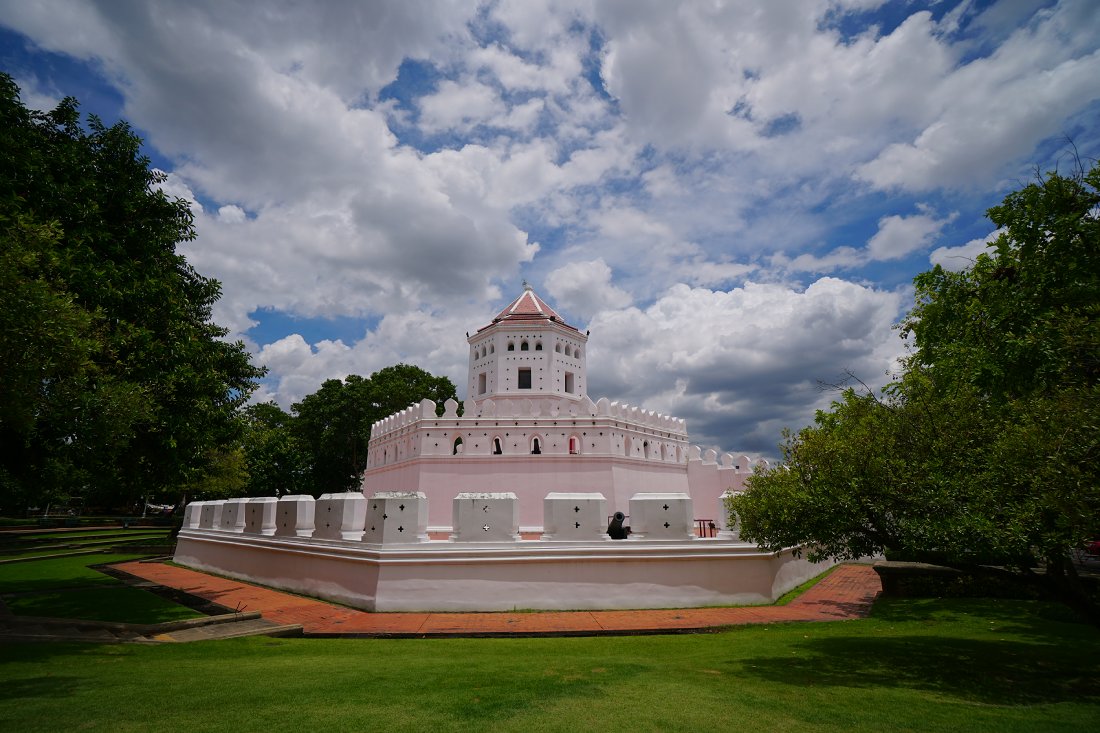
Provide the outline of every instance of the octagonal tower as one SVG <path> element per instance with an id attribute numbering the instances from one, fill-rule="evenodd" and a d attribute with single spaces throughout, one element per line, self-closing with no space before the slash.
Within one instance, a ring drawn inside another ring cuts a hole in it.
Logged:
<path id="1" fill-rule="evenodd" d="M 491 322 L 469 337 L 470 351 L 468 386 L 468 398 L 477 404 L 488 398 L 495 402 L 547 398 L 581 400 L 586 396 L 586 375 L 585 356 L 587 336 L 565 321 L 525 283 L 523 293 L 499 313 Z"/>

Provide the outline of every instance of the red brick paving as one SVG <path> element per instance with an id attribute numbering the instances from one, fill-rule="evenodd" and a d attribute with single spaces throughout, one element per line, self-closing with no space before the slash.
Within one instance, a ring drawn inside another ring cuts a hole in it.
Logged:
<path id="1" fill-rule="evenodd" d="M 527 613 L 374 613 L 352 609 L 162 563 L 125 562 L 114 565 L 120 570 L 158 584 L 175 588 L 238 611 L 260 611 L 265 619 L 280 624 L 301 624 L 307 634 L 409 635 L 419 636 L 448 635 L 569 634 L 694 630 L 735 625 L 803 621 L 831 621 L 865 617 L 881 588 L 877 575 L 869 565 L 845 564 L 786 606 L 728 607 L 658 610 L 541 612 Z"/>

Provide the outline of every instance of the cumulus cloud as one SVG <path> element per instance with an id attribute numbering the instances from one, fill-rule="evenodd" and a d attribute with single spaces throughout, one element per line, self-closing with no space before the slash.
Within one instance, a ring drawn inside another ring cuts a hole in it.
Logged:
<path id="1" fill-rule="evenodd" d="M 612 269 L 601 259 L 584 262 L 572 262 L 549 273 L 545 279 L 545 285 L 548 293 L 563 310 L 582 319 L 587 319 L 600 310 L 621 308 L 631 303 L 630 294 L 612 284 Z"/>
<path id="2" fill-rule="evenodd" d="M 25 75 L 18 73 L 13 73 L 13 78 L 20 90 L 20 96 L 25 106 L 32 110 L 47 111 L 54 110 L 63 97 L 55 91 L 44 88 L 36 75 Z"/>
<path id="3" fill-rule="evenodd" d="M 349 374 L 366 376 L 384 367 L 399 363 L 414 364 L 451 379 L 463 399 L 467 375 L 468 348 L 462 333 L 483 327 L 491 317 L 472 309 L 457 307 L 450 311 L 430 312 L 419 310 L 395 312 L 384 317 L 375 328 L 350 345 L 340 340 L 322 340 L 311 344 L 300 334 L 292 334 L 265 345 L 256 354 L 258 361 L 268 366 L 272 373 L 261 397 L 274 400 L 286 407 L 315 391 L 325 379 L 344 379 Z"/>
<path id="4" fill-rule="evenodd" d="M 864 247 L 838 246 L 821 255 L 806 253 L 793 257 L 781 252 L 771 256 L 769 260 L 772 267 L 791 273 L 806 272 L 823 273 L 852 269 L 871 262 L 897 260 L 923 249 L 927 249 L 939 236 L 943 228 L 956 218 L 957 214 L 953 213 L 938 219 L 929 206 L 917 205 L 921 213 L 906 216 L 894 214 L 880 218 L 877 230 Z"/>
<path id="5" fill-rule="evenodd" d="M 289 405 L 328 379 L 408 360 L 464 384 L 467 346 L 461 338 L 517 293 L 521 276 L 540 283 L 565 312 L 592 321 L 591 383 L 605 393 L 689 418 L 694 432 L 731 450 L 772 450 L 781 425 L 799 426 L 827 399 L 814 386 L 850 368 L 873 383 L 902 348 L 889 326 L 900 312 L 914 256 L 953 236 L 956 219 L 971 221 L 992 202 L 975 193 L 1027 168 L 1069 121 L 1086 131 L 1081 152 L 1095 155 L 1095 125 L 1087 118 L 1100 99 L 1100 52 L 1092 0 L 978 5 L 960 1 L 879 14 L 880 0 L 793 0 L 787 3 L 631 2 L 576 0 L 395 4 L 327 3 L 318 8 L 280 0 L 256 9 L 222 2 L 93 2 L 0 0 L 0 23 L 28 37 L 27 45 L 75 58 L 123 99 L 120 115 L 137 125 L 170 174 L 162 189 L 191 203 L 199 237 L 180 246 L 197 269 L 224 282 L 215 318 L 244 337 L 268 309 L 294 316 L 364 318 L 361 339 L 284 334 L 254 348 L 272 373 L 263 393 Z M 74 91 L 52 78 L 48 66 L 18 74 L 34 107 Z M 951 266 L 981 249 L 980 240 L 933 250 L 930 261 Z M 817 274 L 841 272 L 859 284 Z M 869 285 L 885 269 L 894 280 Z"/>
<path id="6" fill-rule="evenodd" d="M 930 253 L 929 262 L 933 265 L 939 265 L 950 271 L 960 271 L 973 265 L 979 254 L 991 253 L 989 245 L 998 239 L 1005 229 L 996 229 L 985 237 L 971 240 L 965 244 L 953 247 L 939 247 Z"/>
<path id="7" fill-rule="evenodd" d="M 499 115 L 504 111 L 504 106 L 496 91 L 487 85 L 477 82 L 462 83 L 451 81 L 443 81 L 433 95 L 422 97 L 419 103 L 421 127 L 430 132 L 458 128 L 467 128 Z"/>
<path id="8" fill-rule="evenodd" d="M 926 107 L 935 113 L 912 140 L 889 143 L 878 155 L 857 170 L 860 177 L 878 188 L 925 191 L 936 188 L 973 186 L 1005 173 L 1005 162 L 1028 154 L 1041 139 L 1056 132 L 1059 122 L 1084 109 L 1100 95 L 1100 76 L 1094 72 L 1100 65 L 1095 36 L 1096 8 L 1090 0 L 1067 0 L 1037 13 L 1035 22 L 1018 29 L 988 57 L 979 58 L 952 71 L 927 88 Z"/>
<path id="9" fill-rule="evenodd" d="M 752 283 L 725 292 L 675 285 L 649 307 L 600 312 L 592 321 L 588 355 L 590 395 L 604 395 L 686 418 L 695 440 L 737 451 L 774 452 L 780 426 L 800 427 L 811 421 L 813 409 L 825 406 L 833 395 L 820 392 L 819 381 L 836 382 L 849 370 L 871 384 L 882 385 L 905 347 L 892 327 L 904 306 L 901 292 L 879 290 L 832 278 L 821 278 L 802 291 L 779 285 Z"/>
<path id="10" fill-rule="evenodd" d="M 880 219 L 878 231 L 868 242 L 867 249 L 869 256 L 875 260 L 889 260 L 898 259 L 912 252 L 926 247 L 937 237 L 944 225 L 953 219 L 954 215 L 940 220 L 928 213 L 923 213 L 906 217 L 897 215 L 892 215 Z"/>

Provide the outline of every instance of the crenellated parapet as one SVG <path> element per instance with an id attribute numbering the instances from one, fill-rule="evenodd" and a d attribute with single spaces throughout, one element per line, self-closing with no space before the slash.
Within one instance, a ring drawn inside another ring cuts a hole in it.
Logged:
<path id="1" fill-rule="evenodd" d="M 613 456 L 654 462 L 683 464 L 687 459 L 687 428 L 684 420 L 640 407 L 602 399 L 594 403 L 586 396 L 579 399 L 543 397 L 539 398 L 470 400 L 463 405 L 452 399 L 444 403 L 441 415 L 436 402 L 426 399 L 373 424 L 368 451 L 367 470 L 428 457 L 516 456 Z"/>

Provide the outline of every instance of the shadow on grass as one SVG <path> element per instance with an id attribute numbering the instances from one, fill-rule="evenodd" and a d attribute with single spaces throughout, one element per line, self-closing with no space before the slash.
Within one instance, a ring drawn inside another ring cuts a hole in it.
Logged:
<path id="1" fill-rule="evenodd" d="M 42 676 L 22 679 L 7 679 L 0 690 L 0 700 L 40 699 L 45 698 L 61 698 L 76 692 L 82 685 L 84 680 L 76 677 L 55 675 Z"/>
<path id="2" fill-rule="evenodd" d="M 1044 601 L 974 599 L 962 598 L 896 599 L 880 597 L 875 603 L 872 614 L 873 619 L 889 623 L 919 623 L 928 625 L 948 622 L 983 628 L 994 626 L 1001 632 L 1036 642 L 1052 644 L 1065 643 L 1067 638 L 1078 636 L 1100 646 L 1100 632 L 1088 625 L 1071 609 L 1059 603 Z"/>
<path id="3" fill-rule="evenodd" d="M 826 615 L 834 616 L 839 619 L 845 619 L 863 616 L 867 611 L 869 603 L 856 601 L 839 601 L 831 599 L 819 599 L 809 601 L 797 600 L 789 605 L 789 607 L 812 609 Z"/>
<path id="4" fill-rule="evenodd" d="M 201 615 L 190 609 L 176 604 L 143 590 L 119 584 L 112 586 L 88 588 L 78 592 L 57 592 L 28 595 L 8 599 L 7 604 L 10 611 L 16 615 L 149 624 L 193 618 Z"/>
<path id="5" fill-rule="evenodd" d="M 797 644 L 795 653 L 783 656 L 750 658 L 734 663 L 736 674 L 790 685 L 856 688 L 894 688 L 924 691 L 975 703 L 1009 706 L 1068 701 L 1100 701 L 1100 689 L 1094 683 L 1100 673 L 1100 644 L 1039 644 L 1013 640 L 980 640 L 917 635 L 887 637 L 853 636 L 816 639 Z"/>
<path id="6" fill-rule="evenodd" d="M 96 564 L 133 559 L 141 555 L 98 553 L 90 555 L 62 557 L 10 564 L 0 566 L 0 593 L 30 593 L 58 591 L 92 585 L 111 585 L 119 583 L 116 579 L 107 576 L 89 567 Z"/>

